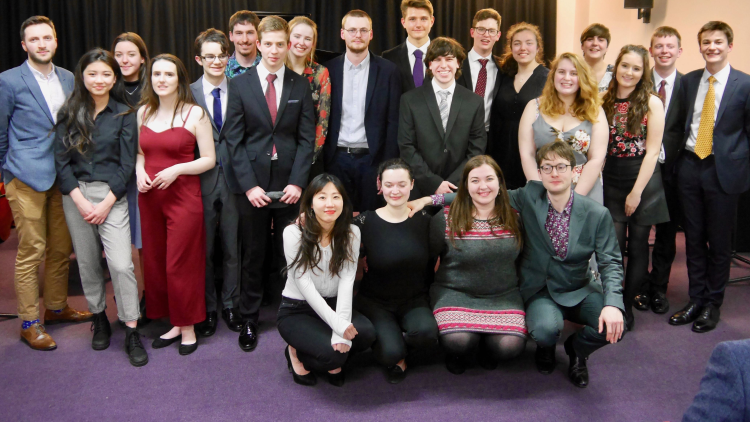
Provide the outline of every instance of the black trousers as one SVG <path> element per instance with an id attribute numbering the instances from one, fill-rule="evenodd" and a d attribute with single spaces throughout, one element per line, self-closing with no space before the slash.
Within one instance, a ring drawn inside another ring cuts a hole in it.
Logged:
<path id="1" fill-rule="evenodd" d="M 669 177 L 662 166 L 663 186 L 671 221 L 655 225 L 655 239 L 651 257 L 651 271 L 642 283 L 640 293 L 652 294 L 658 292 L 666 294 L 672 265 L 676 254 L 676 237 L 678 229 L 683 223 L 682 211 L 675 176 Z"/>
<path id="2" fill-rule="evenodd" d="M 676 164 L 679 195 L 683 208 L 687 266 L 688 271 L 690 300 L 700 306 L 713 305 L 719 308 L 723 301 L 725 288 L 729 278 L 732 248 L 732 237 L 739 194 L 726 194 L 721 188 L 716 169 L 714 157 L 710 156 L 702 160 L 690 151 L 684 151 Z"/>
<path id="3" fill-rule="evenodd" d="M 354 307 L 371 321 L 377 335 L 377 339 L 373 345 L 373 352 L 376 359 L 381 365 L 392 367 L 407 356 L 408 349 L 423 349 L 438 345 L 438 327 L 427 297 L 423 296 L 412 299 L 402 304 L 386 304 L 359 294 L 354 299 Z"/>
<path id="4" fill-rule="evenodd" d="M 363 351 L 370 347 L 376 338 L 375 330 L 371 322 L 357 311 L 353 311 L 351 321 L 358 333 L 353 340 L 350 352 L 342 353 L 334 350 L 331 343 L 332 329 L 323 321 L 306 301 L 282 297 L 277 319 L 277 327 L 281 336 L 286 342 L 297 350 L 297 357 L 304 365 L 307 370 L 316 371 L 328 371 L 342 367 L 350 353 Z M 324 298 L 332 309 L 336 309 L 336 298 Z"/>
<path id="5" fill-rule="evenodd" d="M 240 218 L 239 226 L 241 253 L 240 313 L 245 321 L 250 321 L 257 324 L 263 293 L 263 271 L 267 253 L 275 254 L 280 263 L 285 263 L 283 251 L 283 240 L 281 234 L 284 228 L 296 219 L 299 214 L 299 203 L 281 208 L 270 208 L 266 206 L 258 209 L 252 205 L 244 194 L 237 194 L 236 200 Z M 282 191 L 287 185 L 286 179 L 275 174 L 277 168 L 272 162 L 271 173 L 271 179 L 268 191 Z M 274 237 L 273 248 L 269 251 L 267 247 L 272 222 L 278 235 Z"/>
<path id="6" fill-rule="evenodd" d="M 371 154 L 351 154 L 340 150 L 336 150 L 333 161 L 328 167 L 326 171 L 338 177 L 342 182 L 352 203 L 355 212 L 363 212 L 369 210 L 374 210 L 381 206 L 382 198 L 378 196 L 377 181 L 377 164 L 371 164 Z"/>

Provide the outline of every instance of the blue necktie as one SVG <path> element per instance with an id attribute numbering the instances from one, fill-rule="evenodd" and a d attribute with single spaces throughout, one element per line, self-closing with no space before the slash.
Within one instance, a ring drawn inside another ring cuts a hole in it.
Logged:
<path id="1" fill-rule="evenodd" d="M 413 52 L 416 59 L 413 68 L 413 79 L 416 87 L 420 87 L 423 83 L 424 79 L 424 64 L 422 60 L 423 56 L 423 52 L 418 49 Z"/>
<path id="2" fill-rule="evenodd" d="M 221 131 L 223 121 L 222 116 L 222 110 L 220 96 L 220 88 L 215 88 L 211 93 L 214 98 L 213 105 L 213 119 L 217 129 L 217 131 Z"/>

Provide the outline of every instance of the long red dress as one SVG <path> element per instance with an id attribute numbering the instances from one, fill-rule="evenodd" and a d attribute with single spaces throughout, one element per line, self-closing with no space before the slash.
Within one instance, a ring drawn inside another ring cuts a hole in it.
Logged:
<path id="1" fill-rule="evenodd" d="M 205 267 L 206 243 L 199 175 L 180 175 L 167 189 L 161 190 L 154 187 L 147 192 L 138 194 L 142 231 L 144 280 L 146 287 L 147 316 L 152 319 L 168 317 L 173 326 L 188 326 L 204 321 L 206 316 L 205 299 Z M 159 171 L 176 164 L 193 161 L 195 157 L 196 137 L 186 128 L 174 127 L 158 133 L 142 124 L 140 135 L 140 146 L 145 156 L 145 170 L 152 181 Z"/>

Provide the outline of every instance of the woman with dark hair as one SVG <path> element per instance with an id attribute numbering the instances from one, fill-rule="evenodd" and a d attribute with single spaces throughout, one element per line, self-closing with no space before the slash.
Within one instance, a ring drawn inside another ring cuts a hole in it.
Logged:
<path id="1" fill-rule="evenodd" d="M 310 171 L 310 180 L 323 172 L 323 160 L 318 158 L 327 137 L 331 103 L 331 84 L 328 69 L 315 61 L 315 53 L 318 35 L 317 26 L 313 20 L 304 16 L 297 16 L 289 22 L 289 36 L 291 47 L 287 54 L 286 65 L 295 72 L 306 77 L 311 87 L 316 117 L 316 131 L 313 164 Z"/>
<path id="2" fill-rule="evenodd" d="M 142 86 L 148 73 L 149 53 L 143 40 L 138 34 L 131 32 L 126 32 L 117 36 L 113 42 L 111 52 L 119 66 L 123 81 L 123 96 L 126 103 L 134 108 L 140 101 Z M 127 196 L 131 235 L 131 243 L 138 253 L 141 277 L 139 281 L 143 284 L 143 268 L 142 239 L 140 217 L 138 210 L 138 192 L 136 176 L 134 171 L 127 186 Z M 143 324 L 149 321 L 145 314 L 145 293 L 140 303 L 141 315 L 139 322 Z"/>
<path id="3" fill-rule="evenodd" d="M 464 373 L 466 356 L 479 347 L 479 362 L 484 368 L 495 368 L 497 360 L 506 360 L 520 355 L 525 347 L 527 333 L 523 302 L 520 294 L 515 262 L 522 249 L 521 221 L 511 207 L 502 172 L 496 162 L 490 156 L 482 155 L 470 159 L 464 167 L 458 191 L 451 204 L 433 217 L 431 223 L 431 246 L 440 252 L 440 263 L 430 290 L 433 310 L 440 332 L 440 342 L 446 353 L 446 367 L 452 374 Z"/>
<path id="4" fill-rule="evenodd" d="M 353 286 L 356 273 L 361 236 L 359 228 L 351 224 L 353 211 L 342 183 L 334 176 L 324 173 L 314 178 L 305 190 L 300 202 L 300 217 L 297 223 L 287 226 L 283 232 L 284 253 L 288 263 L 287 278 L 278 314 L 277 325 L 280 335 L 288 344 L 284 351 L 289 369 L 296 383 L 309 386 L 316 384 L 316 377 L 311 371 L 327 371 L 330 384 L 341 386 L 345 382 L 342 367 L 350 352 L 367 350 L 375 339 L 374 328 L 368 319 L 352 309 Z"/>
<path id="5" fill-rule="evenodd" d="M 504 53 L 500 60 L 500 72 L 498 90 L 491 107 L 491 122 L 488 137 L 487 152 L 500 166 L 506 178 L 507 188 L 514 189 L 525 186 L 526 178 L 521 164 L 518 141 L 518 133 L 519 123 L 525 107 L 532 100 L 540 96 L 548 75 L 549 71 L 544 65 L 544 54 L 542 37 L 538 27 L 522 21 L 510 27 L 507 33 L 507 40 Z"/>
<path id="6" fill-rule="evenodd" d="M 430 226 L 430 216 L 422 210 L 409 219 L 410 210 L 407 205 L 414 183 L 410 167 L 401 159 L 391 159 L 381 164 L 378 171 L 379 186 L 387 205 L 374 211 L 367 211 L 355 217 L 354 222 L 360 229 L 362 236 L 360 259 L 366 259 L 365 272 L 353 306 L 371 321 L 377 334 L 373 349 L 376 360 L 387 369 L 388 382 L 395 384 L 403 380 L 405 376 L 407 354 L 409 350 L 425 349 L 438 344 L 438 331 L 427 293 L 435 263 L 433 258 L 437 253 L 430 254 L 429 230 Z"/>
<path id="7" fill-rule="evenodd" d="M 594 23 L 585 28 L 580 37 L 581 47 L 584 59 L 590 67 L 600 93 L 606 92 L 613 77 L 614 66 L 606 64 L 604 59 L 611 41 L 611 35 L 609 29 L 605 26 L 599 23 Z"/>
<path id="8" fill-rule="evenodd" d="M 603 107 L 611 128 L 607 150 L 607 162 L 603 172 L 604 192 L 604 204 L 609 210 L 615 224 L 615 229 L 621 251 L 628 251 L 623 297 L 626 314 L 626 325 L 629 330 L 633 330 L 634 322 L 632 306 L 643 279 L 647 275 L 649 263 L 649 252 L 648 241 L 652 225 L 670 221 L 660 171 L 657 161 L 660 152 L 665 121 L 663 102 L 654 93 L 647 49 L 643 46 L 627 45 L 621 49 L 615 64 L 616 75 L 603 99 Z"/>
<path id="9" fill-rule="evenodd" d="M 216 161 L 212 130 L 209 119 L 200 106 L 194 103 L 185 67 L 177 57 L 163 53 L 151 61 L 151 78 L 146 78 L 142 98 L 137 114 L 140 137 L 136 168 L 143 232 L 144 275 L 149 319 L 168 317 L 174 327 L 152 343 L 154 348 L 163 348 L 181 339 L 180 355 L 190 354 L 198 348 L 193 325 L 205 319 L 205 232 L 199 175 L 213 167 Z M 197 143 L 200 158 L 194 158 Z"/>
<path id="10" fill-rule="evenodd" d="M 134 170 L 136 152 L 135 115 L 125 113 L 131 109 L 121 101 L 122 78 L 117 63 L 108 51 L 95 49 L 88 52 L 80 59 L 75 72 L 74 91 L 58 114 L 55 144 L 55 162 L 63 198 L 63 207 L 66 220 L 76 254 L 82 285 L 90 310 L 94 315 L 92 349 L 103 350 L 110 346 L 111 329 L 106 313 L 104 272 L 101 265 L 102 245 L 105 252 L 117 303 L 118 317 L 126 326 L 125 346 L 131 365 L 142 366 L 148 363 L 148 356 L 140 341 L 137 325 L 139 315 L 138 290 L 131 253 L 126 186 Z"/>

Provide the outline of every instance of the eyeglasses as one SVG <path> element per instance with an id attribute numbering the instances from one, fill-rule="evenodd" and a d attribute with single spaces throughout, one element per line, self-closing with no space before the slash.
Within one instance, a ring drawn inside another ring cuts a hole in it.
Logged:
<path id="1" fill-rule="evenodd" d="M 217 56 L 212 54 L 208 54 L 200 57 L 208 62 L 212 62 L 216 60 L 217 58 L 221 61 L 224 61 L 228 59 L 228 55 L 226 54 L 222 54 Z"/>
<path id="2" fill-rule="evenodd" d="M 349 33 L 350 36 L 355 36 L 358 34 L 356 33 L 360 33 L 364 36 L 368 36 L 366 35 L 371 31 L 370 29 L 362 28 L 359 29 L 353 28 L 349 29 L 344 29 L 345 31 Z"/>
<path id="3" fill-rule="evenodd" d="M 554 166 L 550 165 L 543 165 L 538 168 L 544 173 L 547 174 L 551 174 L 553 169 L 556 169 L 558 174 L 563 174 L 567 172 L 568 167 L 572 167 L 572 165 L 568 165 L 560 163 Z"/>
<path id="4" fill-rule="evenodd" d="M 500 32 L 496 29 L 491 29 L 480 27 L 473 28 L 478 34 L 483 35 L 488 32 L 488 35 L 493 36 L 497 35 Z"/>

